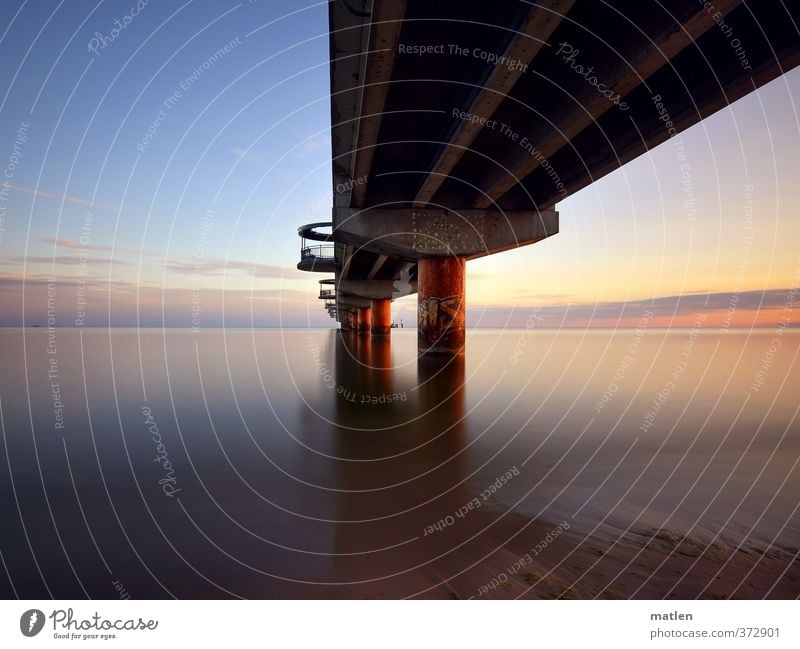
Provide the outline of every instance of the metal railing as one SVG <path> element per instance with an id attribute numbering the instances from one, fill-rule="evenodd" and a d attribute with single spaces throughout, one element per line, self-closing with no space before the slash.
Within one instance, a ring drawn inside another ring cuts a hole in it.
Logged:
<path id="1" fill-rule="evenodd" d="M 301 248 L 301 259 L 304 260 L 333 261 L 335 257 L 334 249 L 334 245 L 329 244 L 325 245 L 305 246 Z"/>
<path id="2" fill-rule="evenodd" d="M 336 255 L 332 232 L 320 232 L 318 228 L 332 228 L 332 222 L 319 222 L 305 225 L 298 228 L 298 233 L 301 239 L 301 246 L 300 253 L 301 259 L 297 269 L 308 271 L 327 272 L 334 272 L 336 265 Z M 326 310 L 330 317 L 338 319 L 338 311 L 336 297 L 335 277 L 319 280 L 320 286 L 319 298 L 324 300 Z M 321 242 L 314 245 L 309 245 L 310 242 Z"/>

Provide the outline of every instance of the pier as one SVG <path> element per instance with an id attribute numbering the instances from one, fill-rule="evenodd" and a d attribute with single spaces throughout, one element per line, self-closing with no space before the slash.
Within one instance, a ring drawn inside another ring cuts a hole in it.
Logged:
<path id="1" fill-rule="evenodd" d="M 390 335 L 392 299 L 414 293 L 418 295 L 418 347 L 420 354 L 461 355 L 465 346 L 466 266 L 468 260 L 539 242 L 559 232 L 558 202 L 796 66 L 800 52 L 796 28 L 767 2 L 744 4 L 741 0 L 646 2 L 633 3 L 562 0 L 433 3 L 422 0 L 375 0 L 362 3 L 329 3 L 333 205 L 330 221 L 302 226 L 301 270 L 327 273 L 318 296 L 343 329 L 373 336 Z M 797 16 L 800 2 L 788 1 L 785 8 Z"/>

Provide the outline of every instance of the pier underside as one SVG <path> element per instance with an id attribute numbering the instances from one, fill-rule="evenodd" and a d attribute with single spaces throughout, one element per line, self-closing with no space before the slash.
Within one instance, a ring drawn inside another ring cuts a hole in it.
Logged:
<path id="1" fill-rule="evenodd" d="M 329 313 L 349 329 L 371 309 L 370 332 L 386 336 L 392 299 L 419 292 L 420 353 L 459 353 L 463 350 L 464 264 L 471 259 L 539 242 L 559 232 L 555 204 L 799 64 L 800 44 L 794 16 L 800 15 L 800 0 L 754 2 L 678 0 L 605 1 L 575 0 L 431 2 L 427 0 L 354 0 L 329 4 L 333 196 L 330 232 L 322 235 L 311 226 L 299 229 L 304 242 L 299 268 L 334 274 L 334 293 L 326 297 Z M 306 239 L 325 245 L 306 245 Z"/>

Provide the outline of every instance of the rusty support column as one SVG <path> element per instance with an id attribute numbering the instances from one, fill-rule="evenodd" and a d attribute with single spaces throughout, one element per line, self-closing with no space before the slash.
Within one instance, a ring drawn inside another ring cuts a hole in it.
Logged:
<path id="1" fill-rule="evenodd" d="M 463 353 L 465 341 L 465 284 L 466 260 L 462 257 L 422 257 L 418 263 L 418 349 L 421 354 L 436 354 L 455 355 Z"/>
<path id="2" fill-rule="evenodd" d="M 390 334 L 391 326 L 391 300 L 387 298 L 383 299 L 375 299 L 371 300 L 371 331 L 372 335 L 377 335 L 384 336 Z"/>
<path id="3" fill-rule="evenodd" d="M 360 332 L 369 334 L 371 327 L 371 311 L 370 307 L 363 307 L 358 309 L 358 319 L 359 323 L 358 330 Z"/>
<path id="4" fill-rule="evenodd" d="M 359 330 L 359 309 L 355 309 L 350 313 L 351 330 L 355 332 Z"/>

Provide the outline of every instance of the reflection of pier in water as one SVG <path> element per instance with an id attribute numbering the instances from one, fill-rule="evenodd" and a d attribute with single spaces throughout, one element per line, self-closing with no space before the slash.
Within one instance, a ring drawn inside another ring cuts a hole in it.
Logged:
<path id="1" fill-rule="evenodd" d="M 413 358 L 416 372 L 409 371 L 392 352 L 391 341 L 349 332 L 338 332 L 333 341 L 336 386 L 334 444 L 336 493 L 332 555 L 332 580 L 353 584 L 347 590 L 348 597 L 468 597 L 477 595 L 481 586 L 519 559 L 535 540 L 547 534 L 550 523 L 534 523 L 503 508 L 495 498 L 483 498 L 486 492 L 510 467 L 473 449 L 476 439 L 468 424 L 465 356 L 448 357 L 424 355 Z M 403 394 L 407 397 L 378 404 L 359 395 Z M 521 595 L 528 584 L 521 580 L 510 592 Z M 506 542 L 516 537 L 514 544 L 505 548 Z"/>
<path id="2" fill-rule="evenodd" d="M 475 496 L 469 494 L 465 431 L 465 369 L 463 357 L 448 358 L 422 357 L 417 360 L 416 377 L 394 365 L 390 339 L 366 336 L 348 332 L 335 333 L 336 420 L 336 454 L 340 459 L 337 520 L 358 522 L 338 523 L 334 541 L 335 571 L 343 581 L 372 580 L 408 570 L 404 577 L 363 584 L 355 588 L 364 595 L 402 586 L 403 594 L 411 594 L 430 586 L 456 571 L 444 555 L 476 531 L 467 517 L 459 518 L 454 514 Z"/>
<path id="3" fill-rule="evenodd" d="M 546 410 L 519 435 L 527 408 L 506 415 L 503 427 L 494 425 L 505 412 L 504 382 L 496 386 L 474 370 L 495 358 L 509 359 L 511 339 L 500 356 L 487 339 L 476 341 L 471 356 L 439 357 L 412 352 L 412 339 L 401 334 L 391 339 L 354 332 L 327 332 L 319 367 L 325 370 L 322 382 L 315 376 L 309 392 L 317 397 L 312 406 L 327 422 L 307 438 L 327 453 L 316 458 L 311 479 L 327 486 L 326 492 L 311 491 L 303 504 L 326 518 L 304 537 L 324 542 L 315 576 L 337 585 L 320 587 L 316 594 L 326 597 L 603 597 L 639 596 L 651 598 L 724 596 L 739 587 L 741 577 L 753 569 L 757 579 L 735 592 L 763 595 L 776 583 L 775 594 L 797 596 L 796 542 L 791 530 L 782 536 L 783 548 L 766 551 L 755 540 L 745 538 L 740 549 L 728 542 L 708 544 L 708 534 L 717 533 L 717 519 L 709 517 L 705 527 L 688 535 L 679 518 L 669 516 L 675 502 L 686 499 L 685 517 L 708 505 L 701 499 L 691 503 L 682 487 L 691 477 L 691 466 L 683 470 L 683 479 L 663 490 L 664 478 L 675 466 L 652 461 L 649 448 L 638 455 L 627 453 L 622 442 L 599 448 L 602 441 L 574 420 L 559 424 L 560 404 Z M 524 393 L 529 405 L 543 386 L 541 382 Z M 657 490 L 666 501 L 650 509 L 648 501 Z M 750 486 L 731 483 L 731 494 L 744 493 Z M 606 354 L 601 337 L 591 355 Z M 765 527 L 766 538 L 777 538 L 783 532 Z M 309 459 L 303 455 L 299 467 L 309 469 Z M 793 502 L 780 511 L 792 515 Z M 637 482 L 642 467 L 651 469 Z M 512 377 L 511 385 L 519 386 L 520 377 Z M 720 574 L 709 586 L 709 575 Z"/>

